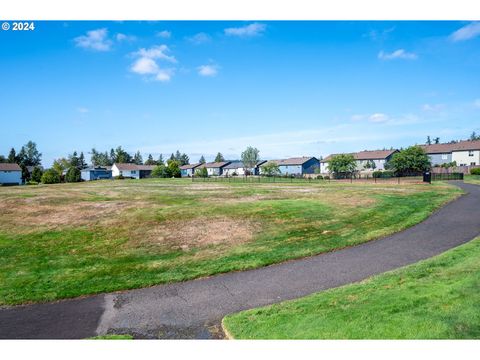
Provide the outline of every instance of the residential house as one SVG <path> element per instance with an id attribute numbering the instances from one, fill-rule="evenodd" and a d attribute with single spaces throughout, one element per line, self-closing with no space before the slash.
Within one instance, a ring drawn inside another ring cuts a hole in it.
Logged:
<path id="1" fill-rule="evenodd" d="M 389 150 L 366 150 L 354 153 L 350 153 L 348 154 L 353 155 L 356 161 L 356 171 L 372 171 L 385 170 L 385 167 L 388 162 L 398 150 L 396 149 L 391 149 Z M 324 159 L 320 161 L 320 172 L 323 174 L 328 174 L 329 172 L 328 164 L 331 158 L 340 154 L 331 154 Z"/>
<path id="2" fill-rule="evenodd" d="M 447 163 L 456 162 L 457 166 L 471 166 L 480 165 L 480 140 L 470 141 L 460 141 L 456 143 L 449 143 L 425 145 L 421 145 L 430 158 L 433 166 L 438 166 Z"/>
<path id="3" fill-rule="evenodd" d="M 194 175 L 196 168 L 198 168 L 201 164 L 202 163 L 198 163 L 196 164 L 189 164 L 181 166 L 180 167 L 181 177 L 190 177 Z"/>
<path id="4" fill-rule="evenodd" d="M 232 175 L 244 176 L 245 174 L 245 170 L 247 170 L 250 176 L 251 175 L 259 175 L 260 171 L 260 166 L 267 162 L 268 161 L 264 160 L 262 161 L 258 161 L 256 165 L 252 168 L 245 169 L 244 164 L 242 161 L 233 161 L 231 162 L 223 168 L 223 175 L 226 176 L 234 176 Z"/>
<path id="5" fill-rule="evenodd" d="M 203 168 L 206 168 L 208 176 L 221 176 L 223 173 L 223 168 L 228 165 L 230 164 L 230 160 L 225 162 L 215 162 L 205 163 L 198 166 L 195 170 Z"/>
<path id="6" fill-rule="evenodd" d="M 83 181 L 99 180 L 104 179 L 111 179 L 112 177 L 112 167 L 91 167 L 93 168 L 82 169 L 81 172 L 81 177 Z"/>
<path id="7" fill-rule="evenodd" d="M 17 164 L 11 163 L 0 163 L 0 185 L 22 185 L 22 171 L 21 167 Z"/>
<path id="8" fill-rule="evenodd" d="M 128 178 L 140 179 L 143 178 L 148 178 L 155 167 L 155 165 L 139 165 L 131 163 L 115 163 L 112 167 L 112 176 L 115 177 L 122 176 Z"/>
<path id="9" fill-rule="evenodd" d="M 296 157 L 292 158 L 277 160 L 271 160 L 268 162 L 272 162 L 278 165 L 281 175 L 291 175 L 300 176 L 306 174 L 313 174 L 319 171 L 320 165 L 319 160 L 314 157 Z"/>

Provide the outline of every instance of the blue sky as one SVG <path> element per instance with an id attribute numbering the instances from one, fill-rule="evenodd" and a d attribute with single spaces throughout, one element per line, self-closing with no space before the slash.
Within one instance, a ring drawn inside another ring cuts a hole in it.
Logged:
<path id="1" fill-rule="evenodd" d="M 480 23 L 460 22 L 370 22 L 364 21 L 282 22 L 256 21 L 234 22 L 136 22 L 59 21 L 55 22 L 36 22 L 34 32 L 0 31 L 0 115 L 1 119 L 0 154 L 7 154 L 12 145 L 17 149 L 29 140 L 35 141 L 43 155 L 44 165 L 49 166 L 54 158 L 66 156 L 74 150 L 88 152 L 93 147 L 102 151 L 121 145 L 130 152 L 141 151 L 143 155 L 169 154 L 177 149 L 190 155 L 191 162 L 196 162 L 202 153 L 210 161 L 219 150 L 229 159 L 238 158 L 246 146 L 257 146 L 263 159 L 306 155 L 325 156 L 330 153 L 405 146 L 424 142 L 427 135 L 446 141 L 468 137 L 473 130 L 480 132 Z"/>

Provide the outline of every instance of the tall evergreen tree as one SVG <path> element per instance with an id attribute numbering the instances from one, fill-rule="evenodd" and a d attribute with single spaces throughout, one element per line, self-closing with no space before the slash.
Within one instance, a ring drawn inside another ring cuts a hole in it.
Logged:
<path id="1" fill-rule="evenodd" d="M 134 163 L 138 165 L 142 165 L 143 163 L 143 159 L 139 151 L 138 151 L 134 154 L 133 163 Z"/>
<path id="2" fill-rule="evenodd" d="M 149 153 L 147 160 L 145 161 L 145 165 L 155 165 L 157 164 L 155 160 L 154 160 L 152 155 L 150 154 Z"/>
<path id="3" fill-rule="evenodd" d="M 181 166 L 184 165 L 188 165 L 189 163 L 189 158 L 187 154 L 183 153 L 180 157 L 180 161 L 179 161 Z"/>
<path id="4" fill-rule="evenodd" d="M 36 143 L 30 141 L 25 145 L 23 146 L 18 154 L 17 162 L 22 166 L 39 166 L 41 163 L 41 158 L 42 154 L 37 150 Z"/>
<path id="5" fill-rule="evenodd" d="M 178 162 L 182 161 L 181 160 L 181 156 L 182 156 L 180 152 L 179 151 L 178 149 L 175 154 L 175 160 Z"/>
<path id="6" fill-rule="evenodd" d="M 80 170 L 85 169 L 88 167 L 88 166 L 85 160 L 84 154 L 85 153 L 81 152 L 79 157 L 78 160 L 78 167 Z"/>
<path id="7" fill-rule="evenodd" d="M 175 157 L 174 153 L 172 153 L 169 159 L 169 160 L 174 161 L 172 160 L 176 160 Z"/>
<path id="8" fill-rule="evenodd" d="M 427 140 L 426 143 L 427 145 L 431 145 L 432 143 L 430 136 L 427 136 Z"/>
<path id="9" fill-rule="evenodd" d="M 8 163 L 17 163 L 18 160 L 15 149 L 12 147 L 9 153 L 7 160 Z"/>
<path id="10" fill-rule="evenodd" d="M 157 161 L 157 165 L 164 165 L 164 161 L 162 153 L 161 155 L 160 153 L 159 158 Z"/>
<path id="11" fill-rule="evenodd" d="M 223 156 L 220 152 L 218 152 L 215 158 L 215 162 L 224 162 L 225 160 Z"/>
<path id="12" fill-rule="evenodd" d="M 200 159 L 199 158 L 199 163 L 202 164 L 204 164 L 206 161 L 203 155 L 202 155 Z"/>
<path id="13" fill-rule="evenodd" d="M 110 162 L 112 165 L 117 162 L 118 162 L 116 156 L 115 152 L 113 148 L 111 148 L 109 156 L 110 160 Z"/>
<path id="14" fill-rule="evenodd" d="M 435 144 L 439 144 L 440 143 L 440 139 L 441 138 L 438 137 L 434 138 L 434 142 Z"/>
<path id="15" fill-rule="evenodd" d="M 132 158 L 130 154 L 129 154 L 124 150 L 123 150 L 121 146 L 118 146 L 115 150 L 115 162 L 120 163 L 130 163 L 132 162 Z"/>
<path id="16" fill-rule="evenodd" d="M 68 167 L 72 167 L 79 168 L 79 159 L 78 155 L 76 151 L 74 151 L 73 154 L 69 155 L 68 159 L 70 166 Z"/>

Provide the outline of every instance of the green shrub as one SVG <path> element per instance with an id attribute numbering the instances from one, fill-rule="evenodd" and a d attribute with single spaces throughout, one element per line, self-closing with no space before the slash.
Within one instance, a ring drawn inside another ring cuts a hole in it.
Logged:
<path id="1" fill-rule="evenodd" d="M 56 171 L 52 169 L 47 169 L 43 174 L 41 178 L 41 182 L 45 184 L 52 184 L 59 183 L 60 181 L 60 177 Z"/>
<path id="2" fill-rule="evenodd" d="M 121 180 L 125 179 L 126 178 L 122 175 L 117 175 L 119 176 L 115 176 L 114 179 Z"/>
<path id="3" fill-rule="evenodd" d="M 31 180 L 36 183 L 37 183 L 41 182 L 41 178 L 43 174 L 43 172 L 40 168 L 36 166 L 33 170 L 31 176 Z"/>
<path id="4" fill-rule="evenodd" d="M 39 182 L 31 180 L 29 181 L 28 182 L 27 180 L 26 185 L 38 185 L 39 183 Z"/>
<path id="5" fill-rule="evenodd" d="M 470 170 L 470 174 L 473 175 L 480 175 L 480 168 L 474 168 Z"/>
<path id="6" fill-rule="evenodd" d="M 169 177 L 169 174 L 168 169 L 165 165 L 161 164 L 154 167 L 154 168 L 152 171 L 150 176 L 154 178 L 164 178 Z"/>
<path id="7" fill-rule="evenodd" d="M 390 171 L 387 170 L 383 171 L 374 171 L 373 173 L 373 177 L 376 178 L 391 178 L 395 176 L 395 175 L 394 171 Z"/>
<path id="8" fill-rule="evenodd" d="M 71 183 L 76 182 L 80 182 L 81 180 L 81 174 L 80 170 L 76 167 L 73 166 L 68 169 L 68 170 L 65 177 L 66 182 L 70 182 Z"/>
<path id="9" fill-rule="evenodd" d="M 204 177 L 204 178 L 208 177 L 208 172 L 206 168 L 204 167 L 201 168 L 196 170 L 195 172 L 195 176 L 200 177 Z"/>
<path id="10" fill-rule="evenodd" d="M 321 180 L 325 178 L 321 175 L 317 175 L 316 178 L 316 179 Z"/>

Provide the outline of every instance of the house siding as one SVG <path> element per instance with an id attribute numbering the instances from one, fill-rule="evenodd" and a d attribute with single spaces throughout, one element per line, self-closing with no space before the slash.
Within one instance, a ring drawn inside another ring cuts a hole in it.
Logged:
<path id="1" fill-rule="evenodd" d="M 8 171 L 1 170 L 0 173 L 0 184 L 16 184 L 21 185 L 22 183 L 22 175 L 21 171 L 7 170 Z"/>
<path id="2" fill-rule="evenodd" d="M 434 154 L 427 154 L 429 157 L 431 161 L 432 165 L 440 165 L 454 161 L 452 158 L 452 153 L 436 153 Z"/>
<path id="3" fill-rule="evenodd" d="M 463 151 L 456 151 L 452 152 L 452 161 L 456 161 L 456 162 L 458 166 L 463 166 L 480 165 L 480 150 L 467 150 Z"/>
<path id="4" fill-rule="evenodd" d="M 112 171 L 110 170 L 104 170 L 96 169 L 94 170 L 82 170 L 81 172 L 81 176 L 82 180 L 87 181 L 97 180 L 104 179 L 111 179 L 112 177 Z"/>

